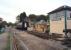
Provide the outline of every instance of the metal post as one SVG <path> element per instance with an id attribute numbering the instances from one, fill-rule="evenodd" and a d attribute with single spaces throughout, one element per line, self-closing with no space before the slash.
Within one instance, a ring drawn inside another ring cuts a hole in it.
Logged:
<path id="1" fill-rule="evenodd" d="M 65 37 L 69 37 L 67 35 L 67 15 L 66 10 L 64 10 L 64 13 L 65 17 L 64 15 L 65 19 Z"/>

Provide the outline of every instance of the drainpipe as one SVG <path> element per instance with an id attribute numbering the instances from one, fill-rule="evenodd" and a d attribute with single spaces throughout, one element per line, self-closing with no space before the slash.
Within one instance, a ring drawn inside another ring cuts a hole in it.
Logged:
<path id="1" fill-rule="evenodd" d="M 69 37 L 67 35 L 67 13 L 65 9 L 64 11 L 64 13 L 65 17 L 64 15 L 65 19 L 65 38 Z"/>
<path id="2" fill-rule="evenodd" d="M 51 35 L 50 30 L 50 14 L 48 14 L 49 19 L 48 23 L 49 21 L 48 25 L 49 23 L 49 32 Z"/>

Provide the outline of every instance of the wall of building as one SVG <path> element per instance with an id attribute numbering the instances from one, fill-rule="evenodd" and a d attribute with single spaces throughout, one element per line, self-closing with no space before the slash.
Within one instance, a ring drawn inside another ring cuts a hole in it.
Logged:
<path id="1" fill-rule="evenodd" d="M 64 27 L 65 29 L 64 22 L 65 24 L 64 19 L 64 11 L 60 11 L 60 12 L 52 14 L 50 14 L 50 34 L 55 33 L 60 34 L 64 34 L 63 31 Z"/>
<path id="2" fill-rule="evenodd" d="M 50 20 L 55 21 L 57 21 L 61 19 L 59 18 L 64 18 L 64 11 L 61 11 L 56 13 L 50 14 L 49 13 L 50 19 Z"/>
<path id="3" fill-rule="evenodd" d="M 60 21 L 51 21 L 50 24 L 50 33 L 54 33 L 61 34 L 65 34 L 63 32 L 64 26 L 65 28 L 64 23 L 64 18 Z"/>
<path id="4" fill-rule="evenodd" d="M 67 11 L 67 29 L 71 29 L 71 20 L 70 15 L 71 11 Z"/>

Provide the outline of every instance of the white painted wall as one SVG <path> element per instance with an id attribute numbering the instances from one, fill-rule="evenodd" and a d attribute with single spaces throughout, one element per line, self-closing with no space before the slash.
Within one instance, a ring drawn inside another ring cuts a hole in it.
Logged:
<path id="1" fill-rule="evenodd" d="M 64 34 L 63 31 L 64 27 L 65 29 L 64 22 L 64 11 L 60 11 L 60 12 L 52 14 L 50 14 L 50 34 L 55 33 L 60 34 Z M 61 21 L 60 19 L 61 17 Z M 54 20 L 55 18 L 55 22 Z"/>
<path id="2" fill-rule="evenodd" d="M 63 30 L 65 26 L 64 25 L 64 18 L 60 21 L 51 21 L 50 24 L 50 33 L 52 33 L 63 34 Z"/>
<path id="3" fill-rule="evenodd" d="M 71 29 L 71 20 L 70 15 L 71 11 L 67 11 L 67 29 Z"/>

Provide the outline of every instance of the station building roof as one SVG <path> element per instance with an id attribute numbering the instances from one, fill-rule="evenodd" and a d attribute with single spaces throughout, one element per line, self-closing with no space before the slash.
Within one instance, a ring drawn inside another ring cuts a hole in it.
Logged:
<path id="1" fill-rule="evenodd" d="M 71 12 L 71 7 L 69 6 L 63 5 L 65 6 L 62 6 L 48 13 L 48 14 L 52 14 L 63 10 L 70 10 Z"/>

